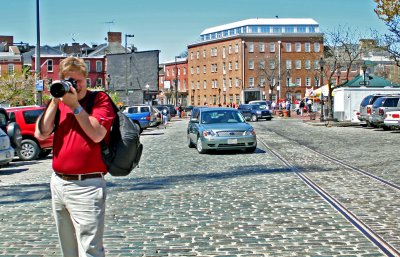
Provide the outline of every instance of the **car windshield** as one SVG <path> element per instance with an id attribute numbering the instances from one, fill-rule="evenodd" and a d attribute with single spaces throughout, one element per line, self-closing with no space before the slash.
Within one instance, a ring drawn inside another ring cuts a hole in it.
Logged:
<path id="1" fill-rule="evenodd" d="M 201 115 L 201 123 L 204 124 L 208 124 L 227 123 L 241 123 L 245 122 L 244 118 L 243 117 L 238 111 L 232 110 L 214 110 L 212 111 L 204 111 Z"/>
<path id="2" fill-rule="evenodd" d="M 255 110 L 262 110 L 266 109 L 266 105 L 262 105 L 257 104 L 253 105 L 252 104 L 252 109 Z"/>

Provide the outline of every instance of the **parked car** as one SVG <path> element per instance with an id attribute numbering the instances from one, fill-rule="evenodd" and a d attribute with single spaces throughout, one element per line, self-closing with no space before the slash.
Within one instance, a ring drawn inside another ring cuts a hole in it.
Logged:
<path id="1" fill-rule="evenodd" d="M 161 111 L 160 111 L 156 108 L 152 108 L 152 115 L 151 122 L 150 126 L 153 127 L 159 126 L 162 122 L 162 115 Z"/>
<path id="2" fill-rule="evenodd" d="M 247 152 L 255 152 L 257 145 L 256 134 L 254 128 L 249 124 L 245 120 L 241 113 L 237 110 L 233 108 L 194 108 L 187 129 L 187 141 L 190 148 L 195 147 L 200 154 L 205 153 L 210 150 L 227 149 L 232 150 L 239 149 L 244 150 Z"/>
<path id="3" fill-rule="evenodd" d="M 146 105 L 142 104 L 141 105 L 137 105 L 126 107 L 124 108 L 123 113 L 129 118 L 138 126 L 139 126 L 140 132 L 140 133 L 145 129 L 149 128 L 152 117 L 152 109 L 150 105 Z"/>
<path id="4" fill-rule="evenodd" d="M 156 105 L 152 107 L 156 108 L 161 111 L 165 108 L 168 108 L 169 114 L 169 118 L 174 117 L 176 116 L 177 112 L 175 108 L 172 104 L 167 104 L 163 105 Z"/>
<path id="5" fill-rule="evenodd" d="M 21 129 L 22 141 L 20 147 L 16 148 L 16 152 L 18 156 L 21 160 L 27 161 L 34 160 L 38 158 L 43 158 L 47 156 L 51 153 L 53 145 L 53 134 L 48 138 L 44 140 L 39 140 L 34 136 L 36 120 L 44 111 L 46 107 L 36 106 L 24 106 L 20 107 L 16 107 L 6 108 L 10 121 L 11 122 L 15 122 L 19 125 Z"/>
<path id="6" fill-rule="evenodd" d="M 393 128 L 400 128 L 400 111 L 388 111 L 390 112 L 386 112 L 384 120 L 384 124 L 386 127 Z"/>
<path id="7" fill-rule="evenodd" d="M 360 109 L 358 114 L 357 112 L 357 117 L 361 125 L 365 125 L 370 126 L 369 120 L 370 114 L 371 116 L 372 107 L 373 103 L 380 97 L 386 96 L 390 96 L 387 94 L 373 94 L 367 96 L 362 100 L 360 104 Z"/>
<path id="8" fill-rule="evenodd" d="M 0 168 L 7 165 L 13 160 L 14 154 L 14 149 L 11 145 L 9 136 L 2 130 L 0 128 Z"/>
<path id="9" fill-rule="evenodd" d="M 269 110 L 265 108 L 265 105 L 253 104 L 239 104 L 238 109 L 242 114 L 245 118 L 246 120 L 250 120 L 254 122 L 258 121 L 260 119 L 272 120 L 272 115 L 270 111 Z"/>
<path id="10" fill-rule="evenodd" d="M 386 130 L 390 129 L 390 127 L 386 126 L 384 123 L 384 118 L 386 113 L 390 111 L 400 111 L 400 96 L 387 96 L 385 97 L 380 97 L 373 103 L 372 108 L 371 115 L 369 119 L 370 124 L 374 127 L 381 127 Z"/>
<path id="11" fill-rule="evenodd" d="M 263 100 L 255 100 L 253 101 L 249 101 L 248 105 L 249 104 L 255 104 L 265 106 L 265 108 L 270 109 L 271 109 L 271 101 Z"/>

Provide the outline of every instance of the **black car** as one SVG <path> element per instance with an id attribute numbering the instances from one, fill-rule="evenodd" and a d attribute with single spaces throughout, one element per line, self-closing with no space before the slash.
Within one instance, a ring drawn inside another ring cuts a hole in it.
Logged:
<path id="1" fill-rule="evenodd" d="M 254 122 L 259 120 L 260 119 L 272 120 L 272 115 L 270 111 L 263 106 L 258 104 L 242 104 L 238 106 L 238 110 L 242 113 L 246 120 L 250 120 Z"/>

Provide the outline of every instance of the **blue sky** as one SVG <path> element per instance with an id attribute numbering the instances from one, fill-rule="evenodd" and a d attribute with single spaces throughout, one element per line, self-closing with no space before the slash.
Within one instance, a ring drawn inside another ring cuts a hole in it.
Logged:
<path id="1" fill-rule="evenodd" d="M 328 31 L 340 26 L 348 26 L 364 33 L 368 37 L 371 29 L 375 29 L 382 33 L 386 32 L 386 28 L 383 22 L 379 20 L 373 10 L 376 5 L 372 0 L 208 0 L 193 1 L 181 0 L 114 0 L 110 1 L 88 0 L 40 0 L 41 36 L 41 44 L 56 45 L 63 43 L 71 44 L 73 38 L 80 43 L 104 43 L 108 30 L 117 31 L 123 34 L 135 34 L 134 38 L 128 38 L 128 44 L 134 44 L 139 51 L 152 50 L 161 50 L 160 57 L 160 62 L 170 60 L 185 50 L 187 45 L 198 39 L 200 34 L 204 29 L 237 21 L 252 18 L 273 18 L 277 16 L 284 18 L 313 18 L 319 23 L 322 31 Z M 32 45 L 36 45 L 36 0 L 13 0 L 4 2 L 0 9 L 0 16 L 3 21 L 0 26 L 0 35 L 13 35 L 15 42 L 27 42 Z M 111 20 L 115 24 L 108 24 Z"/>

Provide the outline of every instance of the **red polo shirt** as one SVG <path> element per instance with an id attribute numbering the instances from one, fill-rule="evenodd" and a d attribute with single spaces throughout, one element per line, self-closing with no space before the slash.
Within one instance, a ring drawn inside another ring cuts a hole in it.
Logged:
<path id="1" fill-rule="evenodd" d="M 101 148 L 100 143 L 93 142 L 85 133 L 80 126 L 75 116 L 68 106 L 61 102 L 60 103 L 58 108 L 60 112 L 60 120 L 57 128 L 54 133 L 53 152 L 53 168 L 55 172 L 66 174 L 84 174 L 96 172 L 101 172 L 106 173 L 107 169 L 102 159 Z M 114 113 L 110 98 L 104 93 L 97 93 L 92 110 L 91 116 L 95 117 L 99 122 L 103 126 L 109 131 L 116 114 Z M 91 92 L 89 90 L 85 97 L 81 100 L 79 102 L 85 110 L 87 97 Z M 108 131 L 106 139 L 110 136 Z"/>

